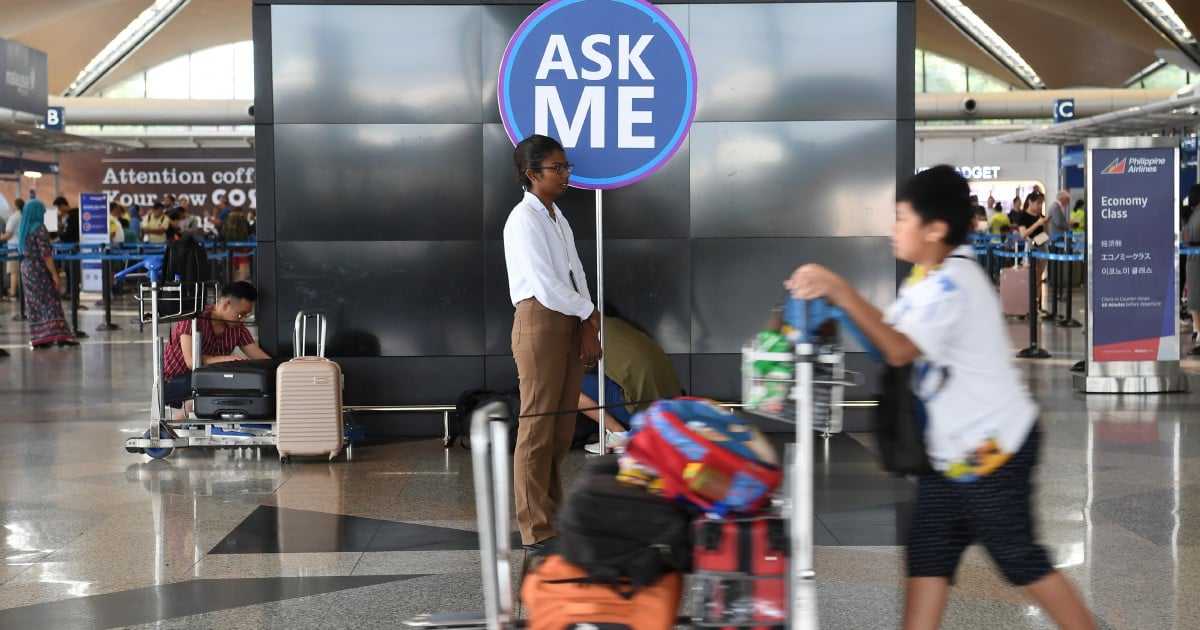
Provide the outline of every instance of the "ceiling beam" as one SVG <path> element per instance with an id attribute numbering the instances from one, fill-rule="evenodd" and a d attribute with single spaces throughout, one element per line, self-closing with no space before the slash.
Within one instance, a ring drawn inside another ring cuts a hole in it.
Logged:
<path id="1" fill-rule="evenodd" d="M 1200 49 L 1197 45 L 1195 37 L 1190 34 L 1182 21 L 1177 15 L 1173 16 L 1178 25 L 1173 25 L 1149 4 L 1156 0 L 1123 0 L 1127 5 L 1154 29 L 1166 39 L 1196 67 L 1200 67 Z M 1173 10 L 1167 6 L 1168 10 L 1173 14 Z M 1164 5 L 1166 0 L 1161 0 Z M 1181 33 L 1179 29 L 1184 29 Z"/>

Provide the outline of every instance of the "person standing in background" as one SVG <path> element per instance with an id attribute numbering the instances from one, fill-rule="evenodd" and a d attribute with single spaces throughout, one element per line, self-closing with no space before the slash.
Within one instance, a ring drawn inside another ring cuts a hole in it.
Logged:
<path id="1" fill-rule="evenodd" d="M 1187 352 L 1187 356 L 1200 356 L 1200 345 L 1197 345 L 1200 329 L 1200 281 L 1200 255 L 1188 255 L 1185 267 L 1187 295 L 1187 309 L 1190 313 L 1192 318 L 1192 338 L 1193 347 Z M 1180 237 L 1183 242 L 1195 245 L 1200 243 L 1200 188 L 1200 184 L 1196 184 L 1191 187 L 1187 200 L 1187 206 L 1190 211 L 1187 219 L 1183 226 Z"/>
<path id="2" fill-rule="evenodd" d="M 512 210 L 502 231 L 511 302 L 516 309 L 511 336 L 512 349 L 518 372 L 522 419 L 519 425 L 513 459 L 515 508 L 522 541 L 529 554 L 546 554 L 556 533 L 554 517 L 563 497 L 561 463 L 571 446 L 584 366 L 593 367 L 601 357 L 599 312 L 592 303 L 570 225 L 554 201 L 567 191 L 573 167 L 557 139 L 535 134 L 518 143 L 513 154 L 518 180 L 525 192 L 521 201 Z"/>
<path id="3" fill-rule="evenodd" d="M 5 242 L 9 251 L 6 253 L 13 254 L 19 250 L 16 238 L 22 218 L 22 211 L 25 201 L 18 197 L 14 202 L 14 210 L 7 219 L 3 231 L 0 235 L 0 241 Z M 15 300 L 18 296 L 20 277 L 20 260 L 5 260 L 4 270 L 9 279 L 8 293 L 3 296 L 5 300 Z"/>
<path id="4" fill-rule="evenodd" d="M 165 243 L 167 239 L 167 232 L 171 225 L 170 220 L 164 212 L 165 208 L 163 202 L 155 202 L 148 216 L 142 222 L 142 232 L 147 243 Z"/>
<path id="5" fill-rule="evenodd" d="M 23 256 L 20 265 L 26 314 L 30 331 L 31 345 L 34 349 L 44 349 L 54 345 L 74 347 L 78 345 L 66 323 L 59 297 L 62 289 L 62 281 L 53 257 L 53 249 L 45 224 L 45 206 L 40 200 L 34 199 L 25 204 L 17 237 L 19 250 Z"/>

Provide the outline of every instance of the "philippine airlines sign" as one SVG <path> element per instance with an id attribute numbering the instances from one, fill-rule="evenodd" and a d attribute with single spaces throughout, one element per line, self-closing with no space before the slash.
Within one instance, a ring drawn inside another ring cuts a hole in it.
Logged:
<path id="1" fill-rule="evenodd" d="M 671 20 L 655 6 L 641 0 L 551 0 L 530 15 L 511 38 L 500 66 L 498 88 L 500 111 L 507 134 L 514 143 L 535 133 L 558 138 L 576 167 L 571 184 L 588 189 L 618 188 L 645 178 L 665 164 L 684 142 L 695 114 L 697 87 L 695 65 L 685 39 Z"/>

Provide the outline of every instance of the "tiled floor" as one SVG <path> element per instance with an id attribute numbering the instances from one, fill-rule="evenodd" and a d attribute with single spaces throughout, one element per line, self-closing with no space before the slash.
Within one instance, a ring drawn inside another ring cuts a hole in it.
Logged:
<path id="1" fill-rule="evenodd" d="M 83 314 L 80 328 L 92 334 L 79 349 L 30 351 L 11 302 L 0 305 L 0 346 L 13 355 L 0 361 L 0 526 L 0 628 L 393 628 L 413 614 L 478 609 L 482 606 L 469 457 L 463 449 L 444 450 L 437 439 L 360 446 L 353 461 L 279 463 L 270 452 L 179 450 L 166 461 L 125 453 L 121 441 L 146 429 L 149 342 L 119 309 L 119 332 L 93 332 L 103 315 L 96 307 Z M 1036 497 L 1041 537 L 1089 602 L 1104 628 L 1189 629 L 1200 627 L 1200 405 L 1196 393 L 1147 396 L 1085 396 L 1072 392 L 1068 369 L 1084 352 L 1081 332 L 1041 324 L 1052 359 L 1021 362 L 1043 409 L 1045 444 Z M 879 473 L 863 436 L 840 435 L 818 446 L 816 468 L 817 617 L 823 629 L 897 628 L 902 604 L 902 546 L 912 485 Z M 1000 579 L 983 552 L 973 548 L 964 560 L 943 628 L 1050 628 L 1049 621 Z M 1013 321 L 1014 349 L 1027 345 L 1027 325 Z M 578 470 L 585 458 L 579 451 L 567 460 L 571 472 Z M 1194 375 L 1200 362 L 1185 361 L 1185 368 Z"/>

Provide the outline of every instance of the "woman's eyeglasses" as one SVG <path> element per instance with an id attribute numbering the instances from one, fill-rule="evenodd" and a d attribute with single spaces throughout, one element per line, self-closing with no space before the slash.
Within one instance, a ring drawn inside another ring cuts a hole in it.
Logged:
<path id="1" fill-rule="evenodd" d="M 556 174 L 561 176 L 566 173 L 573 173 L 575 165 L 571 163 L 564 164 L 557 164 L 549 166 L 531 167 L 535 170 L 553 170 Z"/>

